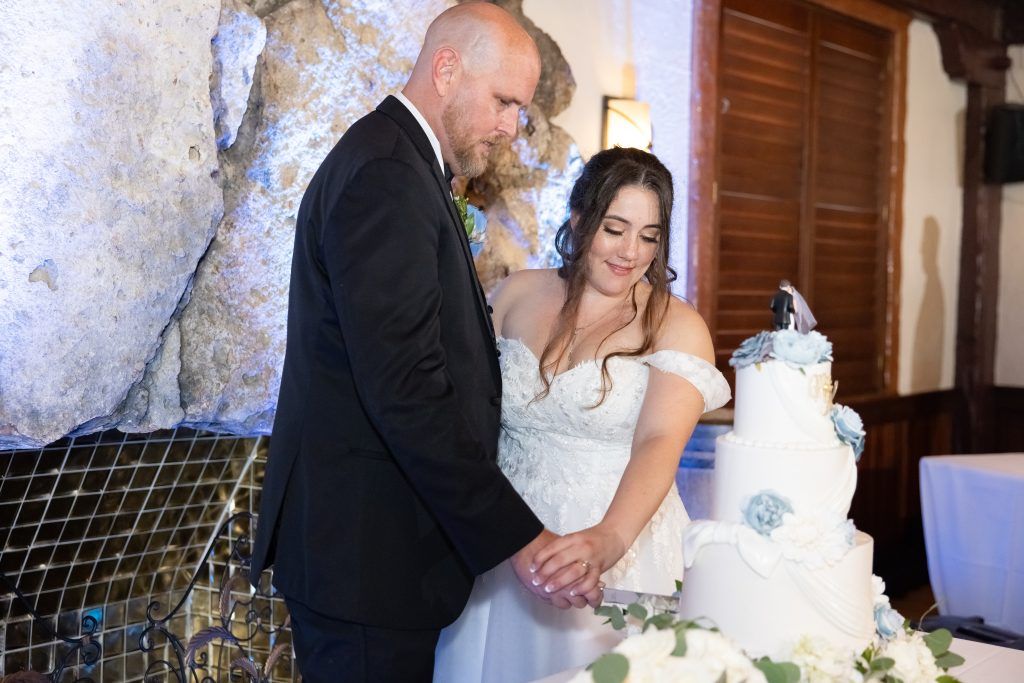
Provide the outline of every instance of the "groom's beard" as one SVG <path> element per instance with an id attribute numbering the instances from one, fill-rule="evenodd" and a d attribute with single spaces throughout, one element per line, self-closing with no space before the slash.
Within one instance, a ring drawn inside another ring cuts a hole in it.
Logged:
<path id="1" fill-rule="evenodd" d="M 442 111 L 442 124 L 452 149 L 458 169 L 458 174 L 472 178 L 482 175 L 486 169 L 490 154 L 493 148 L 502 141 L 499 136 L 477 139 L 473 139 L 467 120 L 466 108 L 461 100 L 457 100 Z"/>

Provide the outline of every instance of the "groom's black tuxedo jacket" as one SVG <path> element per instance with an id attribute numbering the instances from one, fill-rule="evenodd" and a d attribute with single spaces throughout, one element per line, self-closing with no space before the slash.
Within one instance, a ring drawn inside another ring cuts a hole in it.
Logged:
<path id="1" fill-rule="evenodd" d="M 465 234 L 430 142 L 408 109 L 393 96 L 353 125 L 328 155 L 306 190 L 298 215 L 290 286 L 286 353 L 252 560 L 253 577 L 272 564 L 278 590 L 328 617 L 390 628 L 438 628 L 453 621 L 464 607 L 474 576 L 491 568 L 533 539 L 543 527 L 496 466 L 501 389 L 494 335 Z"/>

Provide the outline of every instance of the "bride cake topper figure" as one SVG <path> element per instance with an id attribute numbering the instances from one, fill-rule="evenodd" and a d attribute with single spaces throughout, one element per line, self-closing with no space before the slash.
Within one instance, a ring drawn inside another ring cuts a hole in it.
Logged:
<path id="1" fill-rule="evenodd" d="M 779 290 L 772 296 L 769 307 L 773 314 L 774 330 L 795 329 L 801 334 L 806 334 L 814 328 L 817 322 L 804 298 L 788 280 L 784 279 L 779 282 Z"/>

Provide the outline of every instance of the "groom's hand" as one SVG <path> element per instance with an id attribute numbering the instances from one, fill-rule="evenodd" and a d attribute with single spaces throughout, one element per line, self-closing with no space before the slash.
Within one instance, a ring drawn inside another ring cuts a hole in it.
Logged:
<path id="1" fill-rule="evenodd" d="M 510 558 L 511 565 L 517 577 L 526 589 L 540 599 L 561 609 L 567 609 L 571 607 L 581 608 L 589 604 L 588 596 L 574 594 L 568 589 L 561 591 L 546 591 L 547 586 L 535 576 L 531 569 L 531 564 L 538 551 L 560 537 L 545 528 L 535 539 Z M 596 604 L 600 604 L 599 597 Z"/>

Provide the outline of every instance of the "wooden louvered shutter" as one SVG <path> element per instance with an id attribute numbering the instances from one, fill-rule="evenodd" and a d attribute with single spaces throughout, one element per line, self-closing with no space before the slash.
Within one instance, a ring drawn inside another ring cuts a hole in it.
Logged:
<path id="1" fill-rule="evenodd" d="M 881 360 L 884 354 L 886 237 L 884 205 L 888 123 L 885 118 L 888 83 L 889 36 L 878 29 L 823 13 L 816 24 L 814 69 L 814 134 L 812 138 L 812 185 L 809 189 L 810 276 L 812 301 L 822 329 L 834 343 L 836 362 L 833 372 L 845 396 L 880 392 L 883 388 Z"/>
<path id="2" fill-rule="evenodd" d="M 890 180 L 892 113 L 892 32 L 798 0 L 723 0 L 720 35 L 717 200 L 717 283 L 713 325 L 719 367 L 724 370 L 731 353 L 743 339 L 771 325 L 768 300 L 782 278 L 792 280 L 811 305 L 822 330 L 833 342 L 838 363 L 833 370 L 845 396 L 885 392 L 888 343 L 888 285 Z"/>

